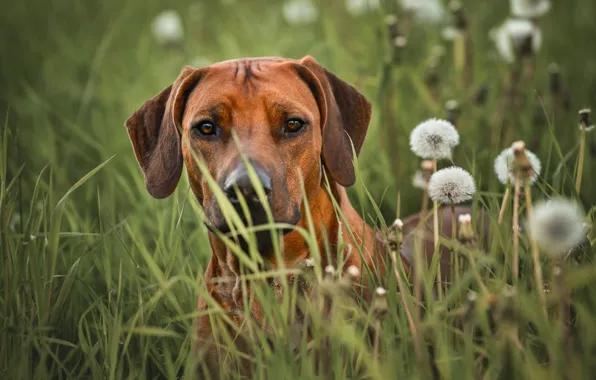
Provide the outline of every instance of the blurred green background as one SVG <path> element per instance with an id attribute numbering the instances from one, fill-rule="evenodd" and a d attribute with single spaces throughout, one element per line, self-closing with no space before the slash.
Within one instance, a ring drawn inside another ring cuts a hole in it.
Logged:
<path id="1" fill-rule="evenodd" d="M 440 23 L 410 22 L 400 64 L 385 65 L 392 52 L 383 18 L 394 11 L 409 21 L 395 1 L 381 1 L 382 7 L 356 15 L 348 12 L 344 1 L 314 1 L 319 17 L 311 23 L 293 24 L 284 18 L 282 1 L 249 0 L 160 1 L 118 0 L 89 1 L 55 0 L 42 1 L 24 0 L 5 3 L 0 14 L 0 119 L 5 120 L 7 180 L 17 177 L 8 208 L 3 211 L 2 228 L 17 240 L 5 241 L 3 289 L 20 295 L 21 299 L 4 299 L 6 331 L 16 332 L 5 339 L 23 350 L 24 358 L 10 361 L 14 367 L 28 368 L 31 351 L 56 371 L 52 352 L 83 374 L 93 362 L 79 359 L 92 351 L 98 341 L 107 354 L 120 331 L 115 328 L 129 319 L 152 295 L 159 278 L 157 268 L 168 278 L 179 276 L 191 282 L 202 270 L 210 254 L 206 233 L 190 203 L 187 180 L 183 178 L 174 197 L 157 202 L 147 194 L 123 124 L 125 119 L 145 101 L 172 82 L 184 64 L 202 65 L 239 57 L 272 55 L 293 58 L 311 55 L 340 77 L 358 87 L 374 104 L 373 119 L 359 162 L 362 182 L 349 193 L 364 215 L 374 214 L 363 193 L 366 186 L 389 222 L 396 214 L 398 191 L 402 216 L 419 210 L 421 193 L 410 182 L 420 162 L 407 147 L 410 130 L 429 117 L 445 117 L 443 103 L 452 98 L 461 102 L 462 143 L 458 150 L 458 164 L 473 172 L 489 204 L 497 204 L 501 187 L 494 178 L 492 162 L 497 153 L 513 141 L 490 141 L 490 121 L 495 112 L 509 114 L 511 110 L 497 108 L 509 67 L 499 58 L 488 32 L 509 16 L 509 3 L 502 0 L 462 1 L 469 19 L 473 43 L 474 82 L 467 92 L 458 90 L 450 42 L 441 37 L 443 28 L 452 22 L 448 13 Z M 538 21 L 543 33 L 543 45 L 537 55 L 535 77 L 522 88 L 525 104 L 512 115 L 514 138 L 534 143 L 545 168 L 544 176 L 556 183 L 554 191 L 574 194 L 566 171 L 573 173 L 578 143 L 577 110 L 596 105 L 596 2 L 591 0 L 555 1 L 552 11 Z M 157 301 L 143 317 L 145 323 L 159 326 L 174 324 L 183 332 L 193 320 L 172 322 L 177 312 L 190 313 L 196 306 L 196 292 L 183 281 L 172 286 L 177 297 Z M 152 36 L 151 21 L 166 8 L 178 11 L 183 19 L 184 39 L 178 47 L 164 46 Z M 445 63 L 440 68 L 440 94 L 438 103 L 430 102 L 424 79 L 428 61 L 437 44 L 446 47 Z M 595 158 L 596 140 L 593 132 L 589 137 L 581 199 L 587 209 L 596 202 Z M 558 63 L 568 95 L 568 108 L 549 109 L 548 64 Z M 113 156 L 105 166 L 66 199 L 62 220 L 50 219 L 56 203 L 80 178 Z M 147 358 L 120 359 L 106 354 L 105 359 L 118 371 L 142 367 Z M 488 87 L 488 102 L 477 107 L 471 99 L 481 85 Z M 44 302 L 33 296 L 50 281 L 48 273 L 57 285 Z M 70 355 L 69 346 L 36 338 L 47 336 L 75 343 L 81 350 Z M 153 352 L 153 344 L 141 338 L 133 342 L 141 352 Z M 103 328 L 86 330 L 80 327 L 90 319 Z M 567 155 L 566 169 L 557 169 L 562 156 Z M 2 355 L 4 367 L 11 357 L 5 348 Z M 54 230 L 59 238 L 43 242 Z M 68 290 L 60 292 L 69 273 Z"/>

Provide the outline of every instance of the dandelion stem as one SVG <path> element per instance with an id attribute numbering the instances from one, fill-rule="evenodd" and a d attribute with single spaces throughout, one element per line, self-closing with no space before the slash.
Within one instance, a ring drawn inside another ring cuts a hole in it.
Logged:
<path id="1" fill-rule="evenodd" d="M 436 199 L 433 203 L 433 227 L 434 247 L 434 251 L 433 255 L 440 255 L 439 244 L 439 211 L 438 202 Z M 438 297 L 441 301 L 443 297 L 442 290 L 442 282 L 441 273 L 440 256 L 438 259 L 439 264 L 437 267 L 437 287 Z M 435 173 L 437 169 L 437 162 L 435 158 L 433 161 L 433 173 Z"/>
<path id="2" fill-rule="evenodd" d="M 536 284 L 537 290 L 543 311 L 546 317 L 547 311 L 546 295 L 544 291 L 543 276 L 541 264 L 539 254 L 539 250 L 536 242 L 534 238 L 530 238 L 531 249 L 534 269 L 534 273 Z M 529 182 L 526 181 L 525 185 L 524 190 L 526 201 L 526 205 L 528 217 L 532 216 L 533 210 L 531 195 L 531 188 Z"/>
<path id="3" fill-rule="evenodd" d="M 519 276 L 519 209 L 520 187 L 520 180 L 516 178 L 514 188 L 513 211 L 513 261 L 512 265 L 513 269 L 513 283 L 516 284 Z"/>
<path id="4" fill-rule="evenodd" d="M 375 331 L 373 347 L 373 357 L 376 365 L 380 364 L 379 363 L 379 356 L 380 338 L 381 326 L 381 322 L 380 318 L 377 318 L 375 322 Z"/>
<path id="5" fill-rule="evenodd" d="M 393 249 L 391 252 L 391 258 L 395 275 L 397 280 L 400 297 L 404 306 L 404 310 L 406 315 L 407 321 L 413 336 L 413 341 L 415 353 L 419 363 L 422 363 L 423 356 L 422 345 L 422 337 L 420 331 L 417 327 L 407 302 L 406 295 L 408 291 L 401 275 L 398 268 L 397 254 Z"/>
<path id="6" fill-rule="evenodd" d="M 455 207 L 453 201 L 450 204 L 451 210 L 452 236 L 452 243 L 454 244 L 457 240 L 457 223 L 456 218 Z M 456 251 L 455 246 L 452 250 L 452 256 L 454 260 L 454 270 L 455 274 L 454 279 L 457 284 L 459 281 L 459 276 L 460 272 L 459 265 L 459 258 L 457 254 L 457 249 Z"/>
<path id="7" fill-rule="evenodd" d="M 571 352 L 571 337 L 569 333 L 568 323 L 569 321 L 569 309 L 570 301 L 569 303 L 567 288 L 565 280 L 565 264 L 564 260 L 558 260 L 553 266 L 552 272 L 554 281 L 556 286 L 556 292 L 559 303 L 559 319 L 560 329 L 562 336 L 562 342 L 567 348 L 566 353 Z"/>
<path id="8" fill-rule="evenodd" d="M 582 124 L 581 127 L 580 144 L 579 149 L 578 164 L 577 168 L 575 188 L 579 196 L 581 188 L 583 173 L 584 160 L 585 152 L 585 148 L 586 132 L 587 126 Z"/>
<path id="9" fill-rule="evenodd" d="M 505 191 L 504 195 L 499 214 L 498 219 L 498 224 L 501 225 L 504 218 L 504 215 L 507 205 L 508 204 L 511 192 L 509 187 L 507 187 Z"/>
<path id="10" fill-rule="evenodd" d="M 488 288 L 485 286 L 478 270 L 474 256 L 472 252 L 470 252 L 467 256 L 471 267 L 482 293 L 486 296 L 490 295 L 489 294 Z"/>

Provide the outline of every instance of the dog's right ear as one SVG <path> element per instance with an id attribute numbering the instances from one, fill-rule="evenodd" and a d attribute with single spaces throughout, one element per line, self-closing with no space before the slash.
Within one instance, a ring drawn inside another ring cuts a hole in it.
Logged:
<path id="1" fill-rule="evenodd" d="M 137 160 L 143 172 L 147 190 L 155 198 L 164 198 L 168 196 L 175 190 L 181 175 L 183 164 L 181 145 L 181 121 L 187 98 L 198 82 L 205 69 L 198 69 L 187 65 L 182 70 L 175 82 L 147 101 L 125 121 L 125 125 Z"/>

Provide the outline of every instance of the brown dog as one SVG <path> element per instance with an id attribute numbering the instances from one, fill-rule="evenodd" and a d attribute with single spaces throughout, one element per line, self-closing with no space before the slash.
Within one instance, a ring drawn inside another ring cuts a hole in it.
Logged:
<path id="1" fill-rule="evenodd" d="M 272 58 L 243 59 L 223 62 L 204 68 L 185 67 L 173 84 L 148 101 L 126 121 L 126 126 L 149 193 L 156 198 L 165 198 L 175 190 L 185 163 L 192 191 L 203 208 L 212 230 L 209 235 L 213 253 L 205 274 L 207 280 L 224 277 L 237 278 L 240 272 L 238 259 L 212 231 L 230 232 L 229 227 L 211 189 L 196 163 L 195 156 L 199 156 L 213 178 L 241 214 L 243 197 L 254 225 L 267 223 L 266 215 L 240 152 L 250 161 L 266 195 L 275 222 L 290 224 L 308 229 L 300 178 L 302 178 L 320 249 L 324 253 L 324 233 L 332 246 L 337 243 L 339 226 L 332 198 L 338 203 L 349 224 L 342 228 L 344 241 L 363 248 L 363 254 L 352 254 L 342 264 L 323 256 L 323 265 L 382 266 L 386 260 L 374 232 L 355 211 L 348 200 L 345 188 L 354 184 L 353 151 L 359 152 L 363 144 L 371 116 L 371 104 L 355 89 L 322 67 L 311 56 L 300 60 Z M 243 310 L 241 293 L 234 283 L 209 283 L 209 293 L 226 311 Z M 287 268 L 311 256 L 307 244 L 298 232 L 290 230 L 283 237 L 283 259 Z M 271 233 L 257 234 L 258 252 L 274 266 L 279 264 L 272 255 Z M 208 316 L 199 321 L 199 341 L 207 345 L 212 335 Z M 263 320 L 262 309 L 256 304 L 251 312 L 257 323 Z M 206 361 L 217 362 L 215 350 L 208 350 Z M 235 323 L 242 323 L 240 313 L 232 313 Z M 207 306 L 205 299 L 199 299 L 199 310 Z M 325 178 L 329 179 L 331 192 L 326 191 Z M 446 229 L 451 218 L 445 213 Z M 348 227 L 354 233 L 353 237 L 347 233 Z M 402 259 L 407 269 L 409 262 Z"/>

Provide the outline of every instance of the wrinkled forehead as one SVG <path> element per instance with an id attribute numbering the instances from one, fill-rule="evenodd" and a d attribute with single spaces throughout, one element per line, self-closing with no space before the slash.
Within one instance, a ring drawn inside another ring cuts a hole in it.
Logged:
<path id="1" fill-rule="evenodd" d="M 233 108 L 248 106 L 254 107 L 280 105 L 304 107 L 318 113 L 317 103 L 312 92 L 307 84 L 296 71 L 297 62 L 278 58 L 255 58 L 220 62 L 206 68 L 206 72 L 198 85 L 189 96 L 187 107 L 196 108 L 206 108 L 224 103 Z"/>

